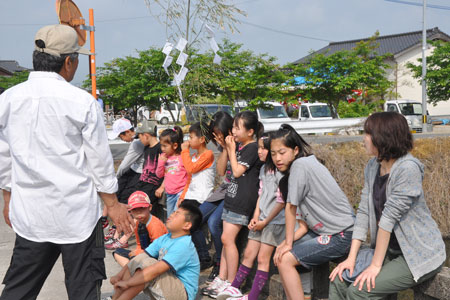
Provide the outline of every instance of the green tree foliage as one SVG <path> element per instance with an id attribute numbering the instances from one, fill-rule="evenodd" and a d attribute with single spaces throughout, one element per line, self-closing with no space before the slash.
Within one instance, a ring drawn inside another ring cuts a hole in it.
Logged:
<path id="1" fill-rule="evenodd" d="M 235 101 L 242 100 L 248 101 L 250 110 L 260 106 L 265 106 L 265 102 L 271 100 L 283 100 L 284 94 L 283 83 L 287 81 L 288 77 L 275 62 L 276 58 L 263 54 L 256 55 L 251 51 L 242 49 L 242 44 L 233 43 L 225 39 L 220 46 L 221 49 L 220 54 L 223 59 L 220 65 L 213 64 L 213 58 L 214 54 L 211 51 L 204 54 L 200 54 L 190 60 L 190 71 L 185 83 L 186 89 L 190 89 L 189 95 L 191 101 L 193 96 L 201 95 L 212 98 L 218 97 L 222 103 L 226 104 L 233 105 Z"/>
<path id="2" fill-rule="evenodd" d="M 28 71 L 22 71 L 20 72 L 16 72 L 10 77 L 4 76 L 0 76 L 0 87 L 6 90 L 7 89 L 9 88 L 25 81 L 28 79 L 29 73 Z"/>
<path id="3" fill-rule="evenodd" d="M 362 98 L 360 103 L 365 104 L 371 101 L 376 100 L 383 99 L 385 95 L 393 85 L 386 77 L 386 69 L 390 66 L 384 62 L 391 54 L 377 55 L 376 49 L 379 45 L 375 42 L 378 32 L 370 40 L 358 42 L 355 48 L 350 51 L 344 50 L 329 54 L 317 54 L 311 57 L 306 63 L 295 66 L 287 66 L 293 70 L 293 76 L 303 76 L 306 82 L 298 87 L 302 98 L 312 101 L 321 101 L 327 103 L 335 117 L 340 103 L 346 100 L 347 96 L 352 94 L 356 90 L 361 91 Z"/>
<path id="4" fill-rule="evenodd" d="M 372 102 L 365 104 L 360 103 L 362 102 L 356 102 L 348 103 L 344 101 L 342 102 L 341 102 L 338 108 L 338 113 L 340 118 L 350 118 L 365 117 L 376 111 L 381 111 L 380 107 L 381 107 L 380 103 L 377 101 Z"/>
<path id="5" fill-rule="evenodd" d="M 440 101 L 446 101 L 450 99 L 450 42 L 436 41 L 428 42 L 435 47 L 431 55 L 427 57 L 427 72 L 426 79 L 428 102 L 435 105 Z M 413 71 L 413 77 L 421 80 L 422 76 L 422 68 L 421 64 L 417 65 L 410 63 L 406 66 Z M 417 60 L 421 63 L 422 59 Z"/>
<path id="6" fill-rule="evenodd" d="M 102 92 L 102 99 L 107 103 L 113 105 L 116 110 L 128 108 L 132 108 L 136 118 L 137 110 L 143 106 L 147 106 L 150 110 L 159 109 L 162 101 L 171 101 L 176 97 L 175 88 L 171 85 L 172 79 L 167 75 L 162 67 L 165 55 L 158 49 L 151 48 L 147 50 L 138 52 L 136 57 L 130 56 L 123 58 L 115 58 L 111 62 L 105 63 L 104 67 L 99 67 L 97 71 L 97 86 Z M 91 83 L 90 79 L 87 79 L 82 86 L 89 87 Z"/>

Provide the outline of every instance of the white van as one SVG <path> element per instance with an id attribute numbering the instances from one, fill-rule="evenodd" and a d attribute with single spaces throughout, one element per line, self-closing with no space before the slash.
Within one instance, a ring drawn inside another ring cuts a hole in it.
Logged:
<path id="1" fill-rule="evenodd" d="M 158 123 L 163 125 L 167 125 L 169 122 L 173 122 L 172 116 L 171 115 L 171 111 L 173 115 L 177 122 L 181 120 L 182 110 L 182 103 L 177 103 L 171 102 L 170 101 L 168 109 L 166 104 L 162 103 L 159 111 L 156 111 L 155 115 L 154 116 Z"/>
<path id="2" fill-rule="evenodd" d="M 329 106 L 325 103 L 317 102 L 313 103 L 302 103 L 300 106 L 299 110 L 298 119 L 301 121 L 308 121 L 325 120 L 329 120 L 333 119 L 331 113 Z"/>
<path id="3" fill-rule="evenodd" d="M 400 113 L 406 117 L 410 129 L 417 132 L 422 132 L 422 103 L 416 100 L 400 99 L 395 100 L 389 100 L 385 102 L 384 107 L 384 111 L 396 112 Z"/>
<path id="4" fill-rule="evenodd" d="M 266 102 L 266 104 L 272 105 L 272 109 L 267 109 L 257 108 L 256 111 L 259 119 L 262 123 L 285 122 L 290 122 L 292 121 L 289 117 L 283 105 L 277 102 Z M 235 102 L 235 111 L 238 112 L 247 106 L 247 103 L 244 101 L 239 101 Z"/>

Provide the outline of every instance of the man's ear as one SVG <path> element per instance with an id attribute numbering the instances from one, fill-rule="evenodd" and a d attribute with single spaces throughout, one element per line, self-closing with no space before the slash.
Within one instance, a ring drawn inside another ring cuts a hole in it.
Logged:
<path id="1" fill-rule="evenodd" d="M 182 226 L 183 230 L 187 231 L 189 232 L 192 227 L 192 223 L 190 222 L 188 222 L 186 221 L 183 226 L 183 228 Z"/>

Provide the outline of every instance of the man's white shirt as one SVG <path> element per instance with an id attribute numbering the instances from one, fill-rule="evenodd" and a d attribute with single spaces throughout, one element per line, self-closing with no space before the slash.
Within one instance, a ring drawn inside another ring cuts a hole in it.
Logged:
<path id="1" fill-rule="evenodd" d="M 97 102 L 90 94 L 72 85 L 57 73 L 49 72 L 31 72 L 28 80 L 4 92 L 0 97 L 0 188 L 11 190 L 10 218 L 14 231 L 22 237 L 35 242 L 49 242 L 61 244 L 82 242 L 90 236 L 101 215 L 101 202 L 97 192 L 115 193 L 118 187 L 112 157 L 107 138 L 102 111 Z"/>

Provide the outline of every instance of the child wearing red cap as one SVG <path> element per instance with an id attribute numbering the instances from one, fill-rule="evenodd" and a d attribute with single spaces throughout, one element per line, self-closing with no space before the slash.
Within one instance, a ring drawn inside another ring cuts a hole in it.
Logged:
<path id="1" fill-rule="evenodd" d="M 137 248 L 132 251 L 121 248 L 116 249 L 113 253 L 113 256 L 118 263 L 123 267 L 128 263 L 130 259 L 141 253 L 155 240 L 168 232 L 165 226 L 159 218 L 150 214 L 152 207 L 150 200 L 147 194 L 141 191 L 136 191 L 130 195 L 128 202 L 129 210 L 132 216 L 136 221 L 136 225 L 134 231 L 136 238 Z"/>

